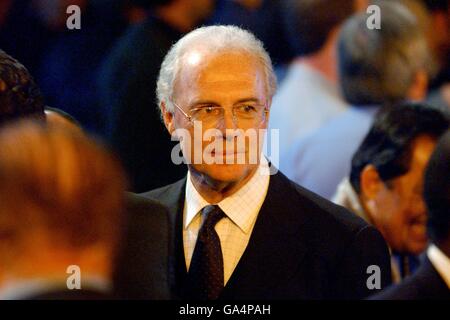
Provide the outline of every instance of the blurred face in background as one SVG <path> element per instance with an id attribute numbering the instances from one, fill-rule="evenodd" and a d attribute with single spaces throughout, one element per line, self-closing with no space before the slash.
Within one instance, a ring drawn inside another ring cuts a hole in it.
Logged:
<path id="1" fill-rule="evenodd" d="M 426 224 L 426 207 L 422 196 L 424 171 L 436 144 L 436 140 L 427 136 L 419 136 L 413 143 L 411 151 L 411 157 L 410 170 L 405 174 L 386 182 L 379 181 L 372 196 L 366 197 L 365 204 L 368 210 L 373 223 L 382 234 L 389 245 L 394 251 L 402 253 L 419 254 L 427 247 Z"/>
<path id="2" fill-rule="evenodd" d="M 110 272 L 112 258 L 121 233 L 123 200 L 125 181 L 123 170 L 113 156 L 102 147 L 79 131 L 56 125 L 44 126 L 31 120 L 12 124 L 0 129 L 0 220 L 0 277 L 9 278 L 21 278 L 66 277 L 67 265 L 78 264 L 84 272 L 104 275 Z"/>

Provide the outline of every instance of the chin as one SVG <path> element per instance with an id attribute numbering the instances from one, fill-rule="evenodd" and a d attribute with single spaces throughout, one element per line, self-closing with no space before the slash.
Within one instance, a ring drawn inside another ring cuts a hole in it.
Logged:
<path id="1" fill-rule="evenodd" d="M 217 181 L 226 182 L 237 182 L 247 177 L 248 174 L 252 171 L 253 167 L 248 165 L 238 164 L 214 164 L 210 165 L 203 165 L 200 171 L 205 174 L 210 178 Z"/>
<path id="2" fill-rule="evenodd" d="M 427 240 L 422 240 L 424 241 L 417 241 L 408 245 L 408 252 L 415 255 L 419 255 L 420 254 L 427 248 L 428 242 Z"/>

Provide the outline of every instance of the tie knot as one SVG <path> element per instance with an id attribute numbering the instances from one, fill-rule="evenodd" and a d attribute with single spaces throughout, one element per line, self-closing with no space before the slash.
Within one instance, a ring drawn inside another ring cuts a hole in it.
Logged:
<path id="1" fill-rule="evenodd" d="M 214 228 L 217 223 L 223 218 L 225 217 L 225 213 L 221 210 L 219 206 L 215 205 L 209 205 L 203 209 L 203 214 L 207 216 L 204 222 L 204 226 L 207 228 Z"/>

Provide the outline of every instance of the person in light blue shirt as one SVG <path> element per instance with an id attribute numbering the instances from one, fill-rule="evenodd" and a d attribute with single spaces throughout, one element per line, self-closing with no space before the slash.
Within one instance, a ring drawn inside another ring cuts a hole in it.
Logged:
<path id="1" fill-rule="evenodd" d="M 280 167 L 281 171 L 296 182 L 326 198 L 331 199 L 340 181 L 349 173 L 351 158 L 356 149 L 368 131 L 379 105 L 391 104 L 404 99 L 421 100 L 426 96 L 426 90 L 430 71 L 428 69 L 430 58 L 426 41 L 414 17 L 405 7 L 398 3 L 380 2 L 382 29 L 369 29 L 366 24 L 367 14 L 357 14 L 347 21 L 341 30 L 338 41 L 338 70 L 341 89 L 346 100 L 352 107 L 327 123 L 321 128 L 307 136 L 296 140 L 289 153 L 284 160 L 286 165 Z"/>
<path id="2" fill-rule="evenodd" d="M 356 1 L 342 0 L 327 0 L 323 1 L 286 1 L 283 7 L 283 21 L 288 32 L 291 46 L 296 48 L 296 59 L 291 63 L 272 103 L 269 129 L 279 129 L 279 165 L 276 158 L 271 159 L 275 166 L 283 166 L 287 154 L 296 140 L 304 137 L 344 111 L 348 106 L 339 92 L 337 76 L 336 46 L 338 32 L 343 22 L 354 13 Z M 314 19 L 308 19 L 314 13 Z M 335 14 L 329 15 L 330 10 Z"/>
<path id="3" fill-rule="evenodd" d="M 319 131 L 296 142 L 287 157 L 295 166 L 280 167 L 282 172 L 295 181 L 301 181 L 302 185 L 315 192 L 329 199 L 333 196 L 337 186 L 345 175 L 343 173 L 350 171 L 350 160 L 365 135 L 368 131 L 371 125 L 378 108 L 377 106 L 366 106 L 362 107 L 352 107 L 336 119 L 332 120 Z M 345 161 L 348 157 L 349 161 Z"/>

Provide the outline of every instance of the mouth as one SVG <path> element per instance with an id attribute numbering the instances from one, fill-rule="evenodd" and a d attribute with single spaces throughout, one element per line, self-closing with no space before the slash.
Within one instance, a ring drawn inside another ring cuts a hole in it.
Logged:
<path id="1" fill-rule="evenodd" d="M 426 215 L 422 215 L 414 218 L 410 221 L 410 225 L 412 230 L 415 234 L 424 235 L 426 234 L 426 227 L 427 219 Z"/>
<path id="2" fill-rule="evenodd" d="M 416 217 L 411 220 L 412 225 L 413 224 L 426 225 L 427 221 L 427 216 L 425 215 L 420 215 Z"/>
<path id="3" fill-rule="evenodd" d="M 238 149 L 237 151 L 233 150 L 234 151 L 217 152 L 214 150 L 209 153 L 213 156 L 225 156 L 233 156 L 241 154 L 245 154 L 245 150 L 239 151 Z"/>

